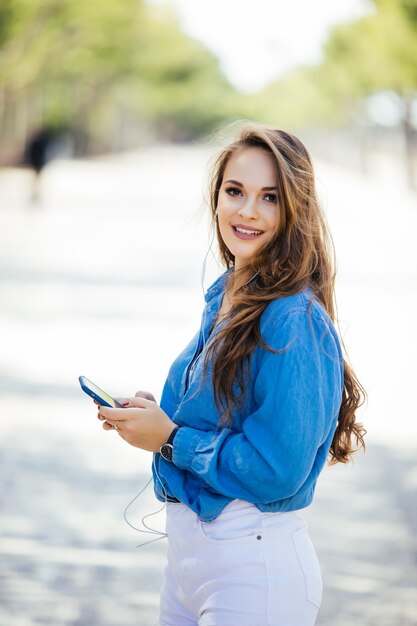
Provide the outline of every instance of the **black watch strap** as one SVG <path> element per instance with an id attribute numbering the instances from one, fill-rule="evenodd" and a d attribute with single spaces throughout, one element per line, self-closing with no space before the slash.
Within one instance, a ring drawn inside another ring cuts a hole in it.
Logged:
<path id="1" fill-rule="evenodd" d="M 175 437 L 179 429 L 178 425 L 177 427 L 174 428 L 174 429 L 171 433 L 166 443 L 172 445 Z"/>
<path id="2" fill-rule="evenodd" d="M 176 435 L 180 427 L 176 427 L 172 432 L 169 437 L 167 442 L 161 446 L 160 451 L 161 456 L 167 461 L 172 462 L 173 454 L 173 443 Z"/>

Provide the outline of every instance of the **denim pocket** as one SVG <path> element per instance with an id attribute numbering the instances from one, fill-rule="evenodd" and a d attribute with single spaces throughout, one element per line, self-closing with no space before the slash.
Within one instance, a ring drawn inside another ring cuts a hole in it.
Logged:
<path id="1" fill-rule="evenodd" d="M 323 586 L 319 562 L 313 545 L 308 535 L 306 528 L 304 527 L 297 530 L 292 533 L 292 538 L 299 563 L 304 575 L 306 591 L 306 599 L 318 609 L 321 605 Z"/>

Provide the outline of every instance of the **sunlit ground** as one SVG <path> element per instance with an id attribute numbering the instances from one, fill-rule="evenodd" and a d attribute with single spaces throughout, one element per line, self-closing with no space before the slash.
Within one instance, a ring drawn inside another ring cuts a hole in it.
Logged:
<path id="1" fill-rule="evenodd" d="M 79 388 L 77 378 L 82 373 L 112 394 L 132 394 L 138 389 L 147 389 L 159 396 L 169 364 L 197 328 L 202 308 L 201 265 L 208 246 L 207 224 L 201 206 L 208 151 L 198 147 L 161 147 L 138 153 L 87 162 L 54 162 L 44 174 L 39 204 L 30 204 L 30 173 L 16 170 L 0 170 L 0 414 L 1 454 L 0 624 L 5 626 L 60 625 L 73 626 L 145 626 L 156 623 L 158 596 L 163 571 L 165 539 L 140 549 L 135 546 L 151 537 L 132 530 L 122 519 L 125 506 L 149 480 L 150 455 L 127 446 L 115 433 L 101 430 L 92 404 Z M 390 174 L 368 179 L 322 162 L 317 166 L 318 186 L 334 236 L 339 262 L 338 297 L 340 327 L 352 362 L 370 397 L 362 418 L 369 430 L 367 455 L 358 455 L 354 465 L 327 468 L 321 477 L 313 506 L 306 513 L 323 569 L 325 593 L 318 626 L 372 625 L 385 626 L 412 626 L 417 620 L 415 593 L 417 578 L 417 469 L 414 461 L 417 445 L 414 356 L 417 348 L 415 321 L 417 272 L 414 237 L 417 230 L 417 201 Z M 130 509 L 129 517 L 137 526 L 144 515 L 159 508 L 149 487 Z M 205 287 L 219 272 L 210 256 Z M 163 512 L 153 523 L 163 529 Z"/>

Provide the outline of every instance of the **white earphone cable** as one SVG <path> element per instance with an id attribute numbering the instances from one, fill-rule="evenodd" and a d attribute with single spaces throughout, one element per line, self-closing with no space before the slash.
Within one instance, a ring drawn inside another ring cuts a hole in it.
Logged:
<path id="1" fill-rule="evenodd" d="M 144 492 L 149 485 L 154 480 L 152 476 L 144 486 L 130 502 L 126 506 L 123 514 L 125 522 L 135 531 L 147 534 L 157 535 L 157 537 L 136 546 L 138 548 L 145 546 L 167 537 L 168 534 L 153 528 L 147 524 L 145 520 L 160 513 L 165 509 L 168 498 L 165 487 L 156 468 L 155 461 L 153 457 L 152 466 L 155 474 L 162 488 L 165 500 L 161 507 L 155 511 L 144 515 L 141 519 L 141 523 L 145 529 L 136 527 L 128 518 L 128 510 Z M 208 249 L 203 260 L 201 275 L 201 286 L 203 293 L 203 297 L 205 297 L 204 281 L 208 256 L 210 253 L 214 240 L 216 231 L 217 209 L 216 209 L 214 218 L 215 219 L 212 230 L 212 234 Z M 202 323 L 203 343 L 203 347 L 205 344 L 205 332 L 204 328 L 205 324 L 205 307 L 204 310 Z"/>

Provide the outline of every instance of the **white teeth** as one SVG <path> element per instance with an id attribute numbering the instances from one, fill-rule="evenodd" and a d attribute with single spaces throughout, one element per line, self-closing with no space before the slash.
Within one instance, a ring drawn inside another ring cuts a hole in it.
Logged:
<path id="1" fill-rule="evenodd" d="M 262 234 L 262 231 L 258 231 L 248 230 L 236 227 L 235 226 L 235 230 L 243 234 L 255 235 L 259 235 Z"/>

